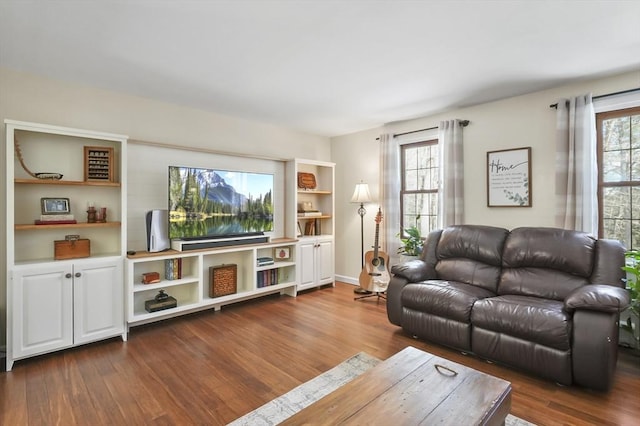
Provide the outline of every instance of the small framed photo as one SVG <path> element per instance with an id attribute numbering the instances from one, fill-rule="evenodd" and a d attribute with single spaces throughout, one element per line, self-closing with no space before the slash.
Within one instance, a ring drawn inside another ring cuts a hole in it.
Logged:
<path id="1" fill-rule="evenodd" d="M 278 247 L 274 248 L 274 259 L 278 261 L 281 261 L 290 260 L 290 248 L 288 247 Z"/>
<path id="2" fill-rule="evenodd" d="M 70 203 L 69 198 L 41 198 L 41 211 L 43 215 L 55 215 L 70 214 Z"/>

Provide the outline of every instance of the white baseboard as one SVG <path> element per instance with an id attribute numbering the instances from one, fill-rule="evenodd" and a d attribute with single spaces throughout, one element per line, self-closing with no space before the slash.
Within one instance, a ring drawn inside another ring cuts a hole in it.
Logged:
<path id="1" fill-rule="evenodd" d="M 354 285 L 359 286 L 359 280 L 356 278 L 345 276 L 339 275 L 335 275 L 335 280 L 338 281 Z"/>

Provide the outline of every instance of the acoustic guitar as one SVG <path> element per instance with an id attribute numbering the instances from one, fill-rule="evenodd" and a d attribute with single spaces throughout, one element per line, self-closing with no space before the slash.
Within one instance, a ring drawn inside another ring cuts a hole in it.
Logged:
<path id="1" fill-rule="evenodd" d="M 380 208 L 375 219 L 376 224 L 375 235 L 374 250 L 368 251 L 365 255 L 365 265 L 359 277 L 359 283 L 362 288 L 376 293 L 385 291 L 390 279 L 390 275 L 388 271 L 389 256 L 384 252 L 379 249 L 379 228 L 382 217 L 382 213 Z"/>

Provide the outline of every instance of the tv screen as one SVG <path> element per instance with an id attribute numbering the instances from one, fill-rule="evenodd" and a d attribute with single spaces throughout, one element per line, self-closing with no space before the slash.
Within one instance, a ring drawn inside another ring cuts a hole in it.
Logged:
<path id="1" fill-rule="evenodd" d="M 174 239 L 190 240 L 236 236 L 255 235 L 273 230 L 273 191 L 274 179 L 272 174 L 200 168 L 169 166 L 169 176 L 168 180 L 169 190 L 169 238 Z"/>

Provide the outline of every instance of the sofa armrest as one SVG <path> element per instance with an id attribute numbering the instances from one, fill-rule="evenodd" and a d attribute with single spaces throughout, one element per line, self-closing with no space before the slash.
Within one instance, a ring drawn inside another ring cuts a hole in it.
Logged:
<path id="1" fill-rule="evenodd" d="M 390 322 L 395 325 L 402 326 L 402 303 L 401 298 L 402 292 L 405 286 L 410 283 L 407 279 L 394 274 L 391 278 L 386 291 L 386 295 L 387 315 Z"/>
<path id="2" fill-rule="evenodd" d="M 419 282 L 434 277 L 429 277 L 429 270 L 428 266 L 424 261 L 419 259 L 415 259 L 399 264 L 393 265 L 391 269 L 391 273 L 396 276 L 404 278 L 409 282 Z"/>
<path id="3" fill-rule="evenodd" d="M 586 285 L 575 290 L 565 299 L 564 304 L 565 310 L 569 312 L 583 309 L 611 313 L 621 312 L 629 306 L 630 302 L 630 296 L 627 290 L 610 285 L 600 284 L 594 284 L 590 285 Z"/>

